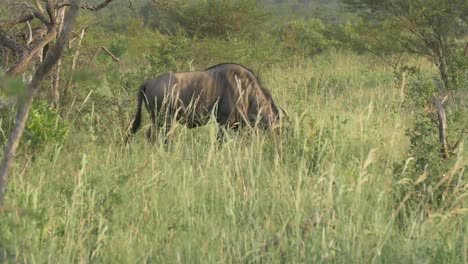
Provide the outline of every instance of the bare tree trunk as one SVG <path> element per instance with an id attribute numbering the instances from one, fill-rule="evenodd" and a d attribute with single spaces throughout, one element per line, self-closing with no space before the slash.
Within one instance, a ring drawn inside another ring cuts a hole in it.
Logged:
<path id="1" fill-rule="evenodd" d="M 77 60 L 79 56 L 82 41 L 83 37 L 84 39 L 85 29 L 83 28 L 79 37 L 79 39 L 77 45 L 77 49 L 72 60 L 72 63 L 70 68 L 69 77 L 66 85 L 63 92 L 64 97 L 66 97 L 67 96 L 72 83 L 72 75 L 75 69 Z"/>
<path id="2" fill-rule="evenodd" d="M 442 156 L 444 159 L 448 159 L 449 157 L 448 144 L 447 145 L 446 134 L 447 124 L 445 111 L 443 107 L 443 103 L 447 97 L 446 97 L 441 101 L 435 96 L 437 95 L 433 95 L 433 99 L 436 106 L 438 110 L 438 118 L 439 122 L 438 126 L 439 130 L 439 139 L 441 146 L 441 150 Z"/>
<path id="3" fill-rule="evenodd" d="M 58 106 L 60 101 L 60 78 L 62 61 L 60 57 L 59 59 L 56 66 L 55 67 L 55 71 L 53 75 L 52 76 L 52 81 L 50 98 L 52 103 L 56 106 Z M 61 31 L 63 27 L 64 11 L 66 10 L 63 9 L 59 10 L 56 18 L 56 22 L 58 26 L 58 31 Z"/>
<path id="4" fill-rule="evenodd" d="M 36 72 L 32 80 L 29 84 L 27 94 L 18 111 L 15 127 L 10 135 L 6 146 L 5 147 L 2 163 L 0 169 L 0 206 L 4 206 L 4 198 L 9 171 L 13 162 L 14 157 L 21 138 L 23 134 L 26 123 L 34 97 L 40 88 L 41 84 L 45 77 L 60 58 L 67 43 L 70 33 L 73 28 L 80 5 L 80 0 L 70 0 L 70 7 L 65 18 L 64 25 L 55 45 L 51 49 L 47 56 Z"/>

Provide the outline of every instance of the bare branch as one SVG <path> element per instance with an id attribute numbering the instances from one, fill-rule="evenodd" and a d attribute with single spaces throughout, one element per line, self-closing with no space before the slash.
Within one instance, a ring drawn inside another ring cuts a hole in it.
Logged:
<path id="1" fill-rule="evenodd" d="M 55 24 L 55 8 L 54 0 L 47 0 L 46 3 L 46 8 L 51 24 Z"/>
<path id="2" fill-rule="evenodd" d="M 110 51 L 106 48 L 103 46 L 99 47 L 106 53 L 115 61 L 119 63 L 122 61 Z"/>
<path id="3" fill-rule="evenodd" d="M 14 25 L 27 22 L 37 18 L 47 26 L 49 27 L 52 25 L 51 24 L 43 14 L 39 11 L 36 11 L 29 14 L 24 15 L 18 18 L 13 19 L 5 23 L 0 25 L 0 28 L 4 28 L 13 26 Z"/>
<path id="4" fill-rule="evenodd" d="M 8 70 L 7 73 L 8 74 L 12 76 L 15 76 L 23 72 L 26 68 L 32 58 L 39 52 L 50 42 L 56 37 L 56 33 L 55 29 L 52 28 L 49 32 L 34 45 L 28 52 L 23 55 L 18 63 L 13 67 Z"/>
<path id="5" fill-rule="evenodd" d="M 25 23 L 27 24 L 29 31 L 29 36 L 26 42 L 27 47 L 28 46 L 32 43 L 33 39 L 33 35 L 31 26 L 29 22 L 29 21 Z"/>
<path id="6" fill-rule="evenodd" d="M 61 58 L 60 58 L 57 63 L 56 68 L 55 66 L 55 71 L 52 75 L 52 80 L 50 98 L 53 103 L 57 106 L 59 105 L 60 95 L 60 89 L 59 91 L 60 82 L 61 68 L 62 62 Z M 63 26 L 64 17 L 65 13 L 65 9 L 60 9 L 57 14 L 55 18 L 55 22 L 60 31 L 62 30 Z M 67 43 L 68 45 L 68 40 Z"/>
<path id="7" fill-rule="evenodd" d="M 85 35 L 86 28 L 84 28 L 81 30 L 81 34 L 79 36 L 77 47 L 76 51 L 72 60 L 72 63 L 70 69 L 70 76 L 68 80 L 63 93 L 64 93 L 64 96 L 67 96 L 69 90 L 72 84 L 73 78 L 72 79 L 72 74 L 75 69 L 78 58 L 80 52 L 82 40 L 84 37 L 84 33 Z"/>
<path id="8" fill-rule="evenodd" d="M 12 50 L 17 54 L 21 54 L 26 50 L 25 47 L 24 47 L 18 43 L 3 30 L 0 27 L 0 46 L 3 46 L 8 48 Z"/>
<path id="9" fill-rule="evenodd" d="M 0 24 L 0 28 L 10 27 L 14 25 L 27 22 L 37 18 L 47 26 L 49 27 L 55 23 L 55 10 L 70 6 L 72 2 L 68 2 L 57 4 L 55 4 L 55 0 L 43 0 L 46 1 L 46 8 L 50 21 L 45 17 L 42 10 L 32 12 L 29 14 L 24 15 L 18 18 L 13 19 L 5 23 Z M 92 5 L 87 3 L 80 4 L 80 8 L 87 10 L 93 11 L 97 11 L 105 7 L 114 0 L 105 0 L 100 4 L 96 5 Z M 39 8 L 42 9 L 42 7 Z"/>
<path id="10" fill-rule="evenodd" d="M 91 11 L 97 11 L 105 7 L 114 0 L 105 0 L 105 1 L 98 5 L 93 5 L 85 3 L 80 4 L 80 8 Z M 68 6 L 70 6 L 70 2 L 67 2 L 59 4 L 56 5 L 56 9 L 59 9 Z"/>
<path id="11" fill-rule="evenodd" d="M 39 1 L 40 0 L 35 0 L 36 7 L 39 9 L 40 13 L 42 13 L 43 15 L 44 11 L 44 10 L 42 6 Z"/>

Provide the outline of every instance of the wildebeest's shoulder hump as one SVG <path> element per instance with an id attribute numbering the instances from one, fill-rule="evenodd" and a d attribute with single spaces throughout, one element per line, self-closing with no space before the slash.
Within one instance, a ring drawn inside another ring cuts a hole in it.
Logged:
<path id="1" fill-rule="evenodd" d="M 254 74 L 253 71 L 246 67 L 240 64 L 234 63 L 221 63 L 216 65 L 215 65 L 205 69 L 205 70 L 222 69 L 230 69 L 234 70 L 235 69 L 240 70 L 244 70 L 249 72 L 252 74 Z"/>

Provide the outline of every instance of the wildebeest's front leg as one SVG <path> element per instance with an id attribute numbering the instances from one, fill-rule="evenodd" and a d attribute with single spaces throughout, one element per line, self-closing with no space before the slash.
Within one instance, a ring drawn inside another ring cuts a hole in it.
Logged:
<path id="1" fill-rule="evenodd" d="M 151 125 L 146 132 L 146 137 L 148 141 L 154 143 L 156 138 L 156 134 L 155 129 L 152 128 L 155 126 Z"/>
<path id="2" fill-rule="evenodd" d="M 229 129 L 229 119 L 230 115 L 221 111 L 219 111 L 218 114 L 217 123 L 218 121 L 219 126 L 217 134 L 217 140 L 219 143 L 223 143 L 225 139 L 226 135 L 227 129 Z"/>
<path id="3" fill-rule="evenodd" d="M 224 143 L 225 138 L 226 128 L 225 126 L 219 126 L 217 134 L 217 141 L 220 143 Z"/>
<path id="4" fill-rule="evenodd" d="M 171 114 L 167 114 L 165 117 L 164 122 L 164 128 L 165 126 L 164 135 L 164 144 L 167 144 L 168 142 L 168 136 L 170 132 L 173 120 L 173 118 Z"/>
<path id="5" fill-rule="evenodd" d="M 240 125 L 239 123 L 229 124 L 230 123 L 222 124 L 220 122 L 217 134 L 217 139 L 219 143 L 224 143 L 227 131 L 230 130 L 236 132 L 238 132 L 240 127 Z"/>

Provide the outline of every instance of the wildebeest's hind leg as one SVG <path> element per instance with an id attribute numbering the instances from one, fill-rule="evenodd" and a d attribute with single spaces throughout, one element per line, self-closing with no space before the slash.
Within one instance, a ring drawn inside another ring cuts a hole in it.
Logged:
<path id="1" fill-rule="evenodd" d="M 125 144 L 127 144 L 130 142 L 132 135 L 136 133 L 140 127 L 142 114 L 141 112 L 142 110 L 142 106 L 144 99 L 146 95 L 144 93 L 145 84 L 143 84 L 138 91 L 137 102 L 137 109 L 134 120 L 131 127 L 130 131 L 127 136 L 125 140 Z M 146 102 L 145 100 L 145 104 L 146 106 Z"/>
<path id="2" fill-rule="evenodd" d="M 154 143 L 156 141 L 157 135 L 162 131 L 160 130 L 164 128 L 163 133 L 163 143 L 167 145 L 167 138 L 168 134 L 170 131 L 172 123 L 172 115 L 168 113 L 165 113 L 164 109 L 161 108 L 157 110 L 151 109 L 150 113 L 152 124 L 148 129 L 146 133 L 147 140 Z M 159 115 L 155 112 L 158 111 Z"/>
<path id="3" fill-rule="evenodd" d="M 150 111 L 151 125 L 146 132 L 146 136 L 148 141 L 154 143 L 156 139 L 156 135 L 159 130 L 157 126 L 158 125 L 156 122 L 156 114 L 154 109 L 152 107 Z"/>

